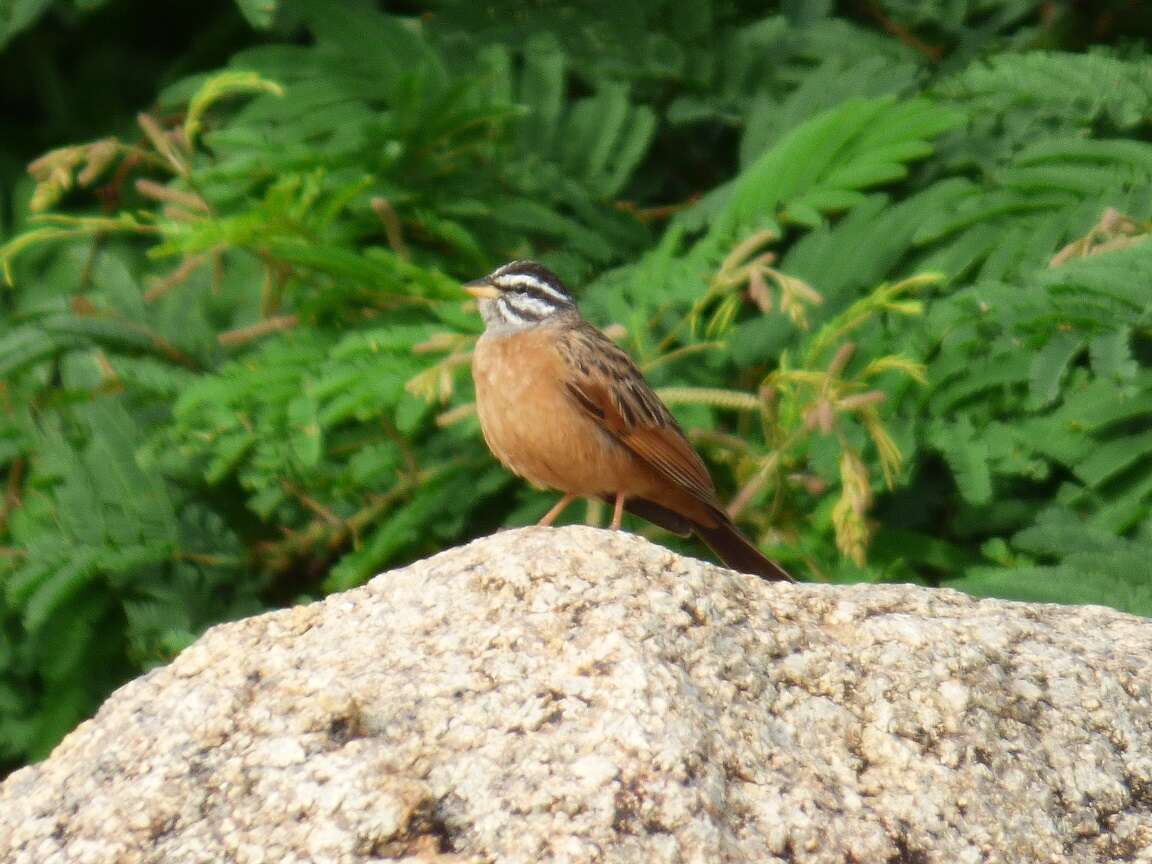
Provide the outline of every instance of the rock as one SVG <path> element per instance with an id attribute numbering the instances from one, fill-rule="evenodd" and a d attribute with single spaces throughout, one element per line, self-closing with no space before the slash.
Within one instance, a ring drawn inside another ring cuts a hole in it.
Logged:
<path id="1" fill-rule="evenodd" d="M 16 772 L 0 788 L 0 860 L 14 864 L 57 862 L 362 862 L 890 862 L 895 863 L 1152 861 L 1152 623 L 1112 611 L 975 600 L 953 592 L 905 586 L 841 587 L 769 584 L 670 553 L 635 536 L 574 527 L 509 531 L 378 577 L 367 586 L 316 603 L 213 628 L 169 665 L 126 685 L 41 764 Z"/>

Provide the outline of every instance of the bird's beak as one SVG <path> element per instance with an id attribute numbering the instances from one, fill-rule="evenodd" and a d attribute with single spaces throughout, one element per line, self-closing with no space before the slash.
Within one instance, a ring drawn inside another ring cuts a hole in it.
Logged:
<path id="1" fill-rule="evenodd" d="M 490 283 L 486 278 L 464 283 L 463 286 L 464 290 L 473 297 L 480 299 L 495 299 L 501 296 L 501 291 Z"/>

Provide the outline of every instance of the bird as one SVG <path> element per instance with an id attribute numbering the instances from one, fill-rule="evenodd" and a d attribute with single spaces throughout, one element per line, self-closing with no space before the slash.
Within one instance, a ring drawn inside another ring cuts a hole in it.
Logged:
<path id="1" fill-rule="evenodd" d="M 462 287 L 475 299 L 485 326 L 471 357 L 477 413 L 484 440 L 495 457 L 510 471 L 536 485 L 564 493 L 538 524 L 548 527 L 575 498 L 600 499 L 613 504 L 611 528 L 618 531 L 625 510 L 684 537 L 693 532 L 732 569 L 771 580 L 795 581 L 743 536 L 722 507 L 707 468 L 679 426 L 627 353 L 581 315 L 569 290 L 556 275 L 535 261 L 517 259 Z"/>

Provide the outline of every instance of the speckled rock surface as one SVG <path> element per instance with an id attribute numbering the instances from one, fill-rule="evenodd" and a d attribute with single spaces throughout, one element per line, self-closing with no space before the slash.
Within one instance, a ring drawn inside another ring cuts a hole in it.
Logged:
<path id="1" fill-rule="evenodd" d="M 475 862 L 947 862 L 1152 862 L 1152 623 L 1098 608 L 1065 608 L 972 600 L 954 593 L 900 586 L 844 588 L 770 584 L 678 556 L 633 536 L 575 527 L 507 532 L 376 578 L 370 585 L 318 603 L 214 628 L 173 663 L 123 687 L 43 763 L 13 774 L 0 788 L 0 860 L 9 864 L 60 862 L 353 862 L 389 860 Z"/>

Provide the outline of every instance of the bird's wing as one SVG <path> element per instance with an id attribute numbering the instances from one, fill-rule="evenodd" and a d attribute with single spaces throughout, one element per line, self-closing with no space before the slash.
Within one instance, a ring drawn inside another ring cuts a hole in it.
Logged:
<path id="1" fill-rule="evenodd" d="M 629 356 L 591 325 L 584 324 L 567 331 L 564 339 L 558 340 L 559 350 L 568 369 L 565 385 L 573 401 L 602 428 L 658 473 L 709 505 L 719 507 L 708 470 L 667 409 L 650 387 Z"/>

